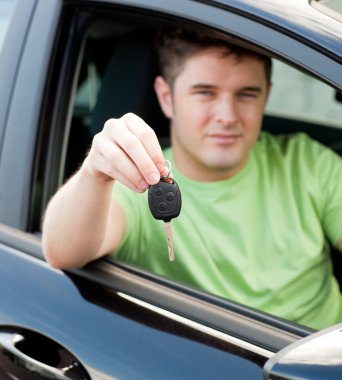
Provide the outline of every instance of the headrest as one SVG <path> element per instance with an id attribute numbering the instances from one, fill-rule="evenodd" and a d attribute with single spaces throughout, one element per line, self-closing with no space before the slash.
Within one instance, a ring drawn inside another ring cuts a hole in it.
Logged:
<path id="1" fill-rule="evenodd" d="M 133 112 L 139 116 L 156 131 L 157 135 L 162 136 L 168 135 L 168 120 L 164 116 L 159 106 L 153 86 L 154 80 L 158 73 L 157 55 L 154 49 L 154 41 L 155 35 L 154 31 L 148 30 L 135 30 L 124 35 L 117 45 L 105 69 L 102 79 L 97 101 L 91 115 L 91 132 L 94 134 L 101 130 L 106 120 L 119 117 L 128 112 Z"/>

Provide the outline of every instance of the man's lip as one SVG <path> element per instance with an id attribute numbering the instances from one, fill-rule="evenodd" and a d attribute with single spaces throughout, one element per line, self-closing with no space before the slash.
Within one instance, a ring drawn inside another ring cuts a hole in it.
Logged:
<path id="1" fill-rule="evenodd" d="M 238 138 L 242 137 L 242 134 L 238 133 L 226 133 L 217 132 L 213 133 L 209 133 L 208 132 L 207 137 L 219 143 L 231 143 L 235 142 Z"/>
<path id="2" fill-rule="evenodd" d="M 212 133 L 208 133 L 209 138 L 210 137 L 214 137 L 231 138 L 239 137 L 242 135 L 239 133 L 232 133 L 216 132 L 210 132 Z"/>

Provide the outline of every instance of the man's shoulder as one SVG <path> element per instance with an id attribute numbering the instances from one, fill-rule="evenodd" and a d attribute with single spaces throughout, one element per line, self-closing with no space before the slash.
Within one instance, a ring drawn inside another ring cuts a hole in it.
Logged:
<path id="1" fill-rule="evenodd" d="M 328 150 L 328 148 L 324 146 L 320 143 L 312 138 L 304 132 L 299 132 L 291 134 L 283 134 L 275 135 L 268 132 L 263 131 L 260 135 L 258 140 L 257 145 L 260 149 L 268 151 L 272 151 L 276 150 L 281 154 L 287 155 L 293 153 L 297 153 L 302 152 L 303 154 L 312 152 L 316 152 L 319 150 Z"/>
<path id="2" fill-rule="evenodd" d="M 267 132 L 262 132 L 253 150 L 255 159 L 259 166 L 277 169 L 287 167 L 293 171 L 296 167 L 296 170 L 310 172 L 317 168 L 317 170 L 325 170 L 332 167 L 341 167 L 342 162 L 341 157 L 336 154 L 333 150 L 317 141 L 313 139 L 305 133 L 298 133 L 283 135 L 273 135 Z"/>
<path id="3" fill-rule="evenodd" d="M 262 131 L 260 134 L 259 141 L 260 141 L 265 144 L 273 144 L 282 145 L 292 143 L 298 143 L 306 141 L 307 142 L 312 143 L 316 142 L 309 135 L 303 132 L 298 132 L 282 134 L 274 134 L 266 131 Z"/>

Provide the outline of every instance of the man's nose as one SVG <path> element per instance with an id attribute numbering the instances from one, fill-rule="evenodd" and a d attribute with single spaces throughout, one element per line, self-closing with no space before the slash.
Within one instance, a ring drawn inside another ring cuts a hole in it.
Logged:
<path id="1" fill-rule="evenodd" d="M 233 98 L 229 97 L 223 97 L 219 99 L 218 98 L 217 103 L 215 109 L 216 122 L 222 125 L 227 126 L 236 125 L 239 119 L 239 115 L 238 110 L 236 103 Z"/>

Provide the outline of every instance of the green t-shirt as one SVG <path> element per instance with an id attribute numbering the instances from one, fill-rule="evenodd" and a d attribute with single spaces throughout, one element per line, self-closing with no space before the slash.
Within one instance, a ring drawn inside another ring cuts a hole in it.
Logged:
<path id="1" fill-rule="evenodd" d="M 156 221 L 150 214 L 146 193 L 138 194 L 118 183 L 114 186 L 113 195 L 121 204 L 127 216 L 127 231 L 115 257 L 147 270 L 202 290 L 293 321 L 319 329 L 342 321 L 342 303 L 338 284 L 332 274 L 332 266 L 325 238 L 335 245 L 342 237 L 342 161 L 340 157 L 303 134 L 276 137 L 263 132 L 249 155 L 248 163 L 240 173 L 230 179 L 216 182 L 198 182 L 185 177 L 178 171 L 173 161 L 171 148 L 164 152 L 165 158 L 171 161 L 173 176 L 182 191 L 182 210 L 180 216 L 172 221 L 175 262 L 169 262 L 163 221 Z"/>

